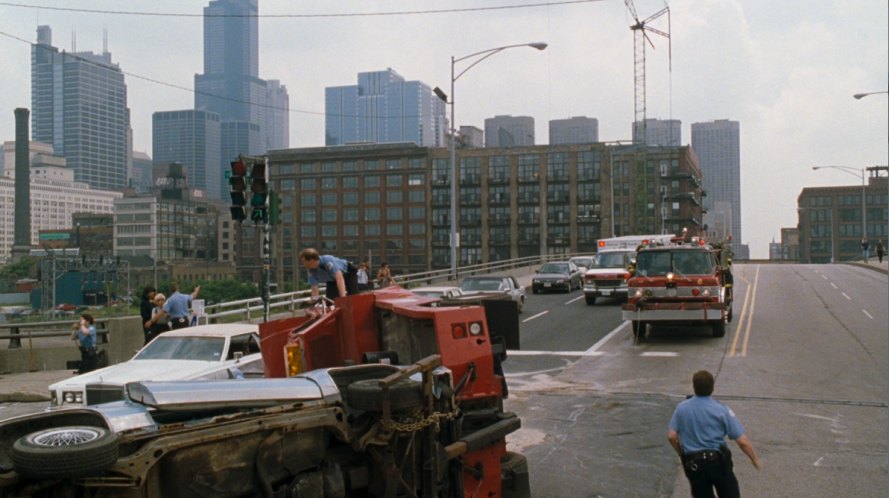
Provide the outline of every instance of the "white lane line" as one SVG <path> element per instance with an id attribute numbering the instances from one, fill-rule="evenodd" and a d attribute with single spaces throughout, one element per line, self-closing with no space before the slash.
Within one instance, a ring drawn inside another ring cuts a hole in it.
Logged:
<path id="1" fill-rule="evenodd" d="M 578 351 L 538 351 L 516 350 L 507 350 L 507 354 L 510 356 L 560 356 L 583 357 L 603 356 L 606 353 L 600 352 Z"/>
<path id="2" fill-rule="evenodd" d="M 595 352 L 611 338 L 616 335 L 624 328 L 630 326 L 630 321 L 624 321 L 623 323 L 614 329 L 601 339 L 585 352 L 589 353 Z"/>
<path id="3" fill-rule="evenodd" d="M 838 289 L 838 288 L 835 284 L 831 282 L 830 284 L 834 289 Z"/>
<path id="4" fill-rule="evenodd" d="M 823 456 L 819 458 L 813 463 L 813 466 L 820 466 L 821 462 L 822 462 L 824 458 Z"/>
<path id="5" fill-rule="evenodd" d="M 862 311 L 866 316 L 872 320 L 874 319 L 874 318 L 867 310 L 863 309 L 862 310 Z"/>
<path id="6" fill-rule="evenodd" d="M 536 318 L 538 318 L 548 313 L 549 311 L 547 310 L 542 312 L 527 318 L 528 319 L 523 320 L 523 323 L 525 323 Z"/>
<path id="7" fill-rule="evenodd" d="M 851 301 L 852 299 L 851 297 L 844 292 L 842 292 L 842 294 L 846 299 Z"/>
<path id="8" fill-rule="evenodd" d="M 828 280 L 828 277 L 827 276 L 822 274 L 823 275 L 821 275 L 823 279 Z"/>
<path id="9" fill-rule="evenodd" d="M 575 298 L 568 301 L 563 304 L 567 305 L 570 304 L 584 298 L 586 296 L 582 295 L 580 296 Z"/>
<path id="10" fill-rule="evenodd" d="M 638 356 L 645 357 L 677 357 L 679 356 L 678 352 L 644 352 Z"/>

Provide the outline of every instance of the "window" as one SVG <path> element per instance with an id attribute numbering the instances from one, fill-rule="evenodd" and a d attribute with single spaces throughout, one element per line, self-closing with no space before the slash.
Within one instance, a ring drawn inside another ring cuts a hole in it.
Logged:
<path id="1" fill-rule="evenodd" d="M 403 202 L 403 192 L 399 190 L 390 190 L 386 192 L 386 200 L 387 204 L 399 204 Z"/>
<path id="2" fill-rule="evenodd" d="M 337 187 L 337 178 L 333 177 L 323 177 L 321 180 L 321 185 L 322 189 L 327 190 L 335 190 Z"/>
<path id="3" fill-rule="evenodd" d="M 381 195 L 379 191 L 366 191 L 364 197 L 364 201 L 366 205 L 379 205 L 381 201 Z"/>
<path id="4" fill-rule="evenodd" d="M 420 186 L 425 184 L 425 173 L 414 173 L 409 175 L 408 184 L 410 186 Z"/>
<path id="5" fill-rule="evenodd" d="M 380 221 L 380 208 L 366 208 L 364 212 L 365 216 L 365 221 Z"/>
<path id="6" fill-rule="evenodd" d="M 374 175 L 364 176 L 364 184 L 365 188 L 376 188 L 380 187 L 381 183 L 380 176 Z"/>
<path id="7" fill-rule="evenodd" d="M 314 190 L 316 187 L 316 179 L 312 178 L 304 178 L 300 180 L 300 186 L 301 190 Z"/>
<path id="8" fill-rule="evenodd" d="M 404 179 L 404 175 L 388 175 L 386 178 L 386 187 L 398 187 L 402 186 Z"/>
<path id="9" fill-rule="evenodd" d="M 426 199 L 426 194 L 425 190 L 409 190 L 409 203 L 425 203 Z"/>
<path id="10" fill-rule="evenodd" d="M 386 211 L 387 220 L 392 221 L 399 221 L 403 219 L 403 211 L 401 207 L 389 207 Z"/>
<path id="11" fill-rule="evenodd" d="M 425 207 L 409 207 L 409 219 L 414 220 L 426 220 L 426 211 Z"/>
<path id="12" fill-rule="evenodd" d="M 334 206 L 338 204 L 338 197 L 336 193 L 326 193 L 322 195 L 322 205 L 329 206 Z"/>
<path id="13" fill-rule="evenodd" d="M 358 177 L 353 176 L 343 177 L 343 188 L 346 189 L 354 188 L 358 188 Z"/>

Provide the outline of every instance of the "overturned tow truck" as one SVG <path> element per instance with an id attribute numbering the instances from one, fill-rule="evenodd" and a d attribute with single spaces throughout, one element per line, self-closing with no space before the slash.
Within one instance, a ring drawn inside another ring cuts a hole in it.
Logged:
<path id="1" fill-rule="evenodd" d="M 0 496 L 33 497 L 359 497 L 409 497 L 530 496 L 527 463 L 523 455 L 506 451 L 505 436 L 521 427 L 515 414 L 502 411 L 507 390 L 501 367 L 507 347 L 518 348 L 518 316 L 515 302 L 507 300 L 458 301 L 450 303 L 393 287 L 317 304 L 304 316 L 272 321 L 259 327 L 267 377 L 230 380 L 129 383 L 126 400 L 89 407 L 59 409 L 0 422 Z"/>

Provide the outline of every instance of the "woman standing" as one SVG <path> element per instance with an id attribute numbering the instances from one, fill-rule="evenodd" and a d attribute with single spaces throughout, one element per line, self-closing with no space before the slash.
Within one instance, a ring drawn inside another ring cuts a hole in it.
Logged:
<path id="1" fill-rule="evenodd" d="M 163 311 L 166 300 L 164 293 L 157 293 L 154 298 L 154 306 L 152 310 L 151 316 L 147 324 L 149 326 L 149 330 L 147 340 L 149 342 L 161 334 L 170 330 L 171 330 L 171 322 L 170 315 Z"/>
<path id="2" fill-rule="evenodd" d="M 85 313 L 80 317 L 79 322 L 74 324 L 71 336 L 72 340 L 78 341 L 78 345 L 81 353 L 81 360 L 78 374 L 86 373 L 95 369 L 97 356 L 96 339 L 97 334 L 92 315 Z"/>
<path id="3" fill-rule="evenodd" d="M 382 262 L 378 271 L 377 276 L 377 280 L 380 288 L 388 287 L 390 285 L 395 283 L 394 279 L 391 274 L 391 271 L 387 262 Z"/>
<path id="4" fill-rule="evenodd" d="M 140 314 L 143 326 L 144 344 L 147 344 L 149 341 L 151 326 L 149 322 L 152 317 L 152 313 L 154 306 L 154 301 L 156 293 L 155 287 L 149 285 L 144 288 L 141 296 L 140 309 Z"/>

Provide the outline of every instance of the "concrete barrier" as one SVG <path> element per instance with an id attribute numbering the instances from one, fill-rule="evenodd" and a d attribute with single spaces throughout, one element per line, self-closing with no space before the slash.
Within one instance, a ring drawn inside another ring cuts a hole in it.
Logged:
<path id="1" fill-rule="evenodd" d="M 0 349 L 0 372 L 17 373 L 50 370 L 66 370 L 69 361 L 80 361 L 80 352 L 75 342 L 63 337 L 42 338 L 29 340 L 26 334 L 22 334 L 21 347 L 13 349 Z M 98 347 L 106 352 L 110 365 L 129 360 L 144 343 L 140 316 L 103 319 L 107 335 L 107 344 L 100 341 Z"/>

